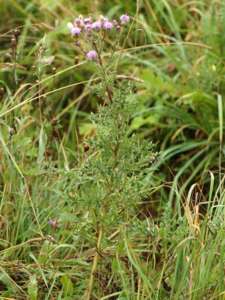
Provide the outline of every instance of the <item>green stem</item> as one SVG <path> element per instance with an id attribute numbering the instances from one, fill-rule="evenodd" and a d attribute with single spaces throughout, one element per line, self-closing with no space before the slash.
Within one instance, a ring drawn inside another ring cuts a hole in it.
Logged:
<path id="1" fill-rule="evenodd" d="M 103 74 L 103 78 L 106 91 L 110 102 L 112 102 L 112 92 L 109 87 L 107 83 L 107 76 L 104 66 L 101 56 L 101 55 L 95 42 L 93 42 L 93 45 L 96 51 L 98 56 L 99 64 L 101 68 Z"/>
<path id="2" fill-rule="evenodd" d="M 85 300 L 90 300 L 92 295 L 93 286 L 94 282 L 94 278 L 97 267 L 100 254 L 99 255 L 100 251 L 99 250 L 100 248 L 102 237 L 103 232 L 102 227 L 101 225 L 98 231 L 98 236 L 96 249 L 96 253 L 94 257 L 92 266 L 91 273 L 87 290 L 84 297 Z"/>

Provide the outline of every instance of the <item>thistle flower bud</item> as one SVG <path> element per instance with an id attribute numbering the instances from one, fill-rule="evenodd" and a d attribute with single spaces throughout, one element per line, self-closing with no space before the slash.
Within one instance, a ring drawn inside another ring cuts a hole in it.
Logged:
<path id="1" fill-rule="evenodd" d="M 88 23 L 89 24 L 84 25 L 86 26 L 84 27 L 86 32 L 91 32 L 92 28 L 92 25 Z"/>
<path id="2" fill-rule="evenodd" d="M 82 16 L 80 16 L 74 20 L 75 27 L 76 26 L 81 28 L 82 27 L 84 27 L 84 21 Z"/>
<path id="3" fill-rule="evenodd" d="M 118 25 L 118 21 L 114 19 L 112 22 L 114 26 L 117 26 Z"/>
<path id="4" fill-rule="evenodd" d="M 113 22 L 113 25 L 116 30 L 119 31 L 121 27 L 120 23 L 116 20 L 111 21 Z"/>

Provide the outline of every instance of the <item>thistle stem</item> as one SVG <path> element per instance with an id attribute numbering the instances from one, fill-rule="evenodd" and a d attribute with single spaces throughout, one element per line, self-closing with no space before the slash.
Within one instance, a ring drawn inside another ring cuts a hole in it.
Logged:
<path id="1" fill-rule="evenodd" d="M 105 88 L 110 102 L 112 102 L 112 92 L 109 87 L 107 83 L 107 79 L 106 81 L 107 76 L 104 66 L 101 56 L 100 52 L 95 42 L 93 42 L 93 45 L 98 56 L 99 64 L 102 70 L 104 82 Z"/>

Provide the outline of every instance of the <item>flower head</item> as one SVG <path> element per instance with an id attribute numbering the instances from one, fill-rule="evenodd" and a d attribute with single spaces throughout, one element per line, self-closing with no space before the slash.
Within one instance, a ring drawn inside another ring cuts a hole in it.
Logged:
<path id="1" fill-rule="evenodd" d="M 97 59 L 97 52 L 95 50 L 91 50 L 87 52 L 86 57 L 88 60 L 93 61 Z"/>
<path id="2" fill-rule="evenodd" d="M 106 30 L 111 30 L 113 27 L 113 23 L 109 21 L 104 21 L 103 24 L 103 28 Z"/>
<path id="3" fill-rule="evenodd" d="M 129 23 L 130 19 L 130 17 L 126 14 L 122 15 L 121 14 L 120 21 L 123 26 L 124 25 L 128 23 Z"/>
<path id="4" fill-rule="evenodd" d="M 80 28 L 75 26 L 71 23 L 68 23 L 67 26 L 71 33 L 71 34 L 75 36 L 80 34 L 81 33 L 81 29 Z"/>
<path id="5" fill-rule="evenodd" d="M 71 29 L 71 33 L 73 36 L 77 36 L 80 35 L 81 31 L 82 30 L 78 27 L 74 27 Z"/>
<path id="6" fill-rule="evenodd" d="M 96 21 L 91 24 L 91 28 L 94 30 L 100 30 L 102 27 L 102 22 L 100 21 Z"/>

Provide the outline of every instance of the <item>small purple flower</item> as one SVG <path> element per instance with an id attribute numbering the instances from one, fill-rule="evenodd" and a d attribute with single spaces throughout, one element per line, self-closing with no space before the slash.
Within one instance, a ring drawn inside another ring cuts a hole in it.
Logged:
<path id="1" fill-rule="evenodd" d="M 91 51 L 87 52 L 86 57 L 88 60 L 93 61 L 97 59 L 97 52 L 94 50 L 89 50 Z"/>
<path id="2" fill-rule="evenodd" d="M 129 23 L 130 19 L 130 17 L 126 14 L 122 15 L 121 14 L 120 21 L 123 26 L 124 25 L 128 23 Z"/>
<path id="3" fill-rule="evenodd" d="M 71 33 L 73 36 L 77 36 L 80 35 L 81 31 L 82 30 L 78 27 L 74 27 L 71 29 Z"/>
<path id="4" fill-rule="evenodd" d="M 94 30 L 100 30 L 102 26 L 102 22 L 100 21 L 96 21 L 92 23 L 91 28 Z"/>
<path id="5" fill-rule="evenodd" d="M 109 21 L 104 21 L 103 26 L 104 29 L 107 30 L 111 30 L 113 27 L 113 23 Z"/>
<path id="6" fill-rule="evenodd" d="M 72 23 L 68 23 L 67 26 L 70 31 L 72 35 L 76 36 L 80 34 L 81 33 L 81 29 L 79 27 L 75 27 Z"/>

